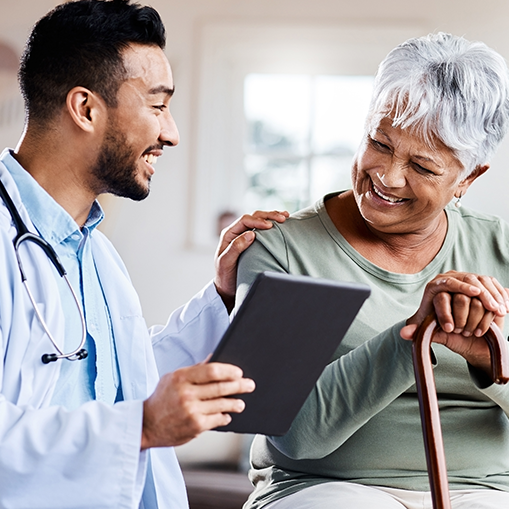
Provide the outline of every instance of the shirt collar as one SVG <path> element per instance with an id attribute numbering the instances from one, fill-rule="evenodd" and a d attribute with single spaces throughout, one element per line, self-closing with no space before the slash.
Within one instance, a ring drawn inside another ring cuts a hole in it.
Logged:
<path id="1" fill-rule="evenodd" d="M 57 244 L 72 236 L 76 240 L 81 239 L 83 234 L 75 221 L 37 182 L 18 162 L 14 157 L 11 150 L 3 153 L 2 161 L 13 178 L 18 188 L 23 203 L 27 210 L 32 222 L 42 237 Z M 84 226 L 90 232 L 94 230 L 104 218 L 104 213 L 98 202 L 94 201 Z"/>

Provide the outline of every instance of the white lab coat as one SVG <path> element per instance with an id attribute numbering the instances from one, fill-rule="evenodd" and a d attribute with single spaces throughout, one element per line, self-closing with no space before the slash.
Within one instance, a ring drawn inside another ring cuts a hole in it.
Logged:
<path id="1" fill-rule="evenodd" d="M 151 483 L 155 490 L 146 500 L 154 500 L 144 508 L 173 509 L 188 507 L 182 476 L 173 449 L 163 448 L 140 453 L 143 401 L 154 389 L 158 380 L 156 361 L 162 373 L 203 360 L 214 348 L 228 324 L 228 316 L 212 284 L 207 287 L 184 307 L 174 313 L 166 325 L 148 331 L 142 315 L 139 300 L 120 257 L 106 238 L 97 230 L 91 236 L 93 252 L 111 316 L 118 357 L 124 401 L 111 406 L 93 400 L 72 412 L 50 404 L 63 360 L 43 365 L 41 355 L 55 350 L 39 324 L 22 283 L 12 243 L 15 233 L 7 208 L 0 203 L 0 350 L 3 359 L 0 368 L 0 509 L 67 509 L 138 508 L 149 467 Z M 57 286 L 52 266 L 40 248 L 30 245 L 23 248 L 23 261 L 32 292 L 59 344 L 63 344 L 64 323 Z M 0 176 L 28 229 L 34 230 L 12 177 L 0 162 Z"/>

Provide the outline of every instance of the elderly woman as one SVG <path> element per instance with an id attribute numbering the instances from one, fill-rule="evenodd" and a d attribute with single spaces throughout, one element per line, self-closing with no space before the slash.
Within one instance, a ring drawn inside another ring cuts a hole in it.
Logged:
<path id="1" fill-rule="evenodd" d="M 352 164 L 353 190 L 331 194 L 272 229 L 257 233 L 257 242 L 243 257 L 239 271 L 239 294 L 241 299 L 259 271 L 268 270 L 367 283 L 373 291 L 285 437 L 256 437 L 253 444 L 251 478 L 256 487 L 245 508 L 260 509 L 425 508 L 431 504 L 409 339 L 427 314 L 435 312 L 441 328 L 433 348 L 436 359 L 435 370 L 453 508 L 509 508 L 509 386 L 495 386 L 488 377 L 489 351 L 482 337 L 493 320 L 502 328 L 508 308 L 509 264 L 509 227 L 502 220 L 459 207 L 461 198 L 477 178 L 487 171 L 489 159 L 506 132 L 509 114 L 509 79 L 505 61 L 487 46 L 445 34 L 437 34 L 408 41 L 393 50 L 379 67 L 364 138 Z"/>

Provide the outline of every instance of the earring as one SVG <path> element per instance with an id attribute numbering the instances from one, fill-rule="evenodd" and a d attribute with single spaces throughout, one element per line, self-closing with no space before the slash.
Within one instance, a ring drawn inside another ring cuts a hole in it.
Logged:
<path id="1" fill-rule="evenodd" d="M 461 208 L 462 204 L 461 203 L 462 193 L 460 193 L 459 197 L 456 197 L 456 199 L 455 204 L 454 204 L 456 208 Z"/>

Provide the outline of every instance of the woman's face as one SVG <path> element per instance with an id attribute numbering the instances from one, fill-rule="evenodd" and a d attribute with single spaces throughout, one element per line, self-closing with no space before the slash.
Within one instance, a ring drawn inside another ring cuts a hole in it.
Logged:
<path id="1" fill-rule="evenodd" d="M 391 118 L 383 118 L 369 133 L 359 149 L 352 170 L 353 190 L 361 215 L 371 228 L 384 233 L 415 233 L 432 229 L 438 222 L 445 207 L 455 195 L 466 191 L 470 183 L 468 178 L 461 182 L 460 177 L 463 167 L 449 148 L 437 141 L 435 149 L 431 149 L 422 139 L 408 131 L 392 125 Z"/>

